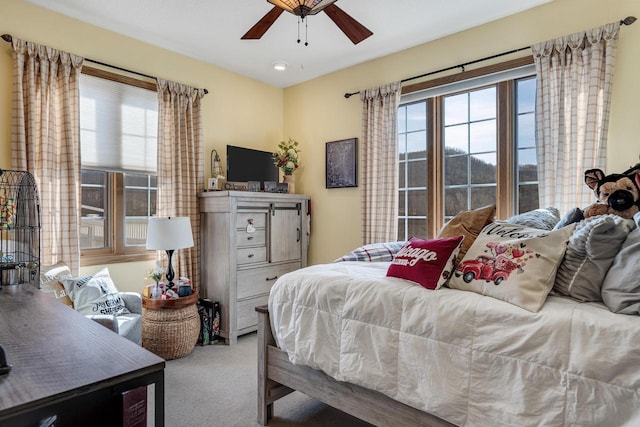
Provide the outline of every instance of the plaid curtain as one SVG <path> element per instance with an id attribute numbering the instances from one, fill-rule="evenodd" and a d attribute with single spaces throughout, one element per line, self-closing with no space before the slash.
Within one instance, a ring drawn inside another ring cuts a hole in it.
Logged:
<path id="1" fill-rule="evenodd" d="M 14 65 L 13 74 L 12 140 L 11 161 L 13 169 L 30 171 L 34 176 L 39 189 L 41 217 L 41 265 L 52 265 L 63 260 L 74 275 L 78 274 L 80 264 L 79 231 L 81 195 L 81 175 L 79 125 L 79 76 L 83 61 L 81 57 L 13 37 L 12 41 Z"/>
<path id="2" fill-rule="evenodd" d="M 397 113 L 401 92 L 401 82 L 395 82 L 390 84 L 361 91 L 360 96 L 362 103 L 362 140 L 361 144 L 362 170 L 361 210 L 362 214 L 362 244 L 393 241 L 397 240 L 398 220 L 398 146 Z"/>
<path id="3" fill-rule="evenodd" d="M 189 217 L 193 231 L 194 248 L 176 250 L 172 260 L 176 273 L 176 277 L 185 276 L 190 278 L 195 290 L 200 288 L 200 218 L 197 193 L 204 188 L 204 159 L 200 102 L 205 93 L 203 89 L 196 89 L 177 83 L 158 79 L 159 118 L 158 129 L 158 216 L 165 216 Z"/>
<path id="4" fill-rule="evenodd" d="M 612 82 L 620 22 L 615 22 L 601 27 L 547 41 L 532 46 L 537 73 L 536 134 L 540 207 L 554 206 L 564 213 L 575 207 L 583 207 L 593 202 L 593 195 L 584 182 L 584 171 L 593 168 L 604 169 Z"/>

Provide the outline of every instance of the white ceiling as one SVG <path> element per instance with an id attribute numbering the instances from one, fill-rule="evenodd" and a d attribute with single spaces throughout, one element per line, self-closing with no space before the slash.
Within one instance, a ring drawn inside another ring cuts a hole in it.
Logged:
<path id="1" fill-rule="evenodd" d="M 267 0 L 25 0 L 25 1 L 141 41 L 164 48 L 279 87 L 287 87 L 342 69 L 513 14 L 553 0 L 340 0 L 334 3 L 375 34 L 357 45 L 353 45 L 324 12 L 306 18 L 308 25 L 308 47 L 297 43 L 298 33 L 297 16 L 284 12 L 260 40 L 240 40 L 241 36 L 273 7 Z M 284 72 L 276 72 L 271 65 L 276 61 L 286 61 L 290 67 Z M 301 37 L 304 43 L 304 27 L 301 27 Z"/>

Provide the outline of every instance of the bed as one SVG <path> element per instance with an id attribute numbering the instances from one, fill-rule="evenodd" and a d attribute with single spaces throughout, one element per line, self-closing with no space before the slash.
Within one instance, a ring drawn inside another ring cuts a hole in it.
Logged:
<path id="1" fill-rule="evenodd" d="M 375 425 L 478 426 L 546 425 L 619 426 L 640 425 L 640 316 L 614 313 L 603 302 L 585 302 L 566 295 L 549 295 L 538 311 L 526 310 L 512 303 L 479 293 L 444 287 L 433 291 L 403 279 L 386 276 L 390 262 L 347 261 L 308 267 L 282 276 L 272 287 L 268 306 L 259 307 L 258 422 L 265 426 L 273 414 L 273 403 L 292 391 L 297 390 Z"/>

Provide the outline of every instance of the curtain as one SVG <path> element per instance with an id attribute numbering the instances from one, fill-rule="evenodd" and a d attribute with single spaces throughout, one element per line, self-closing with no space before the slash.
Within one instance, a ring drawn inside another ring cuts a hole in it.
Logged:
<path id="1" fill-rule="evenodd" d="M 362 170 L 361 210 L 362 214 L 362 240 L 363 244 L 392 241 L 397 240 L 398 220 L 398 176 L 399 170 L 398 159 L 397 110 L 399 105 L 401 90 L 401 82 L 395 82 L 390 84 L 361 91 L 360 97 L 362 102 L 362 140 L 361 144 Z"/>
<path id="2" fill-rule="evenodd" d="M 66 263 L 74 275 L 78 274 L 80 263 L 79 234 L 81 195 L 81 177 L 79 119 L 79 76 L 84 58 L 44 46 L 14 38 L 12 42 L 14 60 L 11 164 L 13 169 L 30 171 L 34 176 L 39 189 L 41 218 L 41 265 L 52 265 L 60 261 Z"/>
<path id="3" fill-rule="evenodd" d="M 536 118 L 536 136 L 540 207 L 554 206 L 564 213 L 575 207 L 583 207 L 593 202 L 593 195 L 584 182 L 584 171 L 593 168 L 604 169 L 612 82 L 620 22 L 615 22 L 601 27 L 547 41 L 532 46 L 537 75 Z"/>
<path id="4" fill-rule="evenodd" d="M 204 160 L 200 101 L 205 93 L 203 89 L 196 89 L 177 83 L 158 79 L 158 209 L 158 216 L 165 216 L 189 217 L 193 231 L 194 248 L 176 250 L 172 261 L 178 277 L 183 276 L 190 278 L 195 290 L 200 288 L 200 218 L 197 193 L 204 188 Z"/>

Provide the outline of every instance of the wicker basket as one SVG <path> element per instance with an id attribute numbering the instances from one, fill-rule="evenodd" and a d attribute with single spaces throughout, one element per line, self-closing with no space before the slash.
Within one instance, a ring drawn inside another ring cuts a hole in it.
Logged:
<path id="1" fill-rule="evenodd" d="M 143 347 L 151 351 L 164 359 L 169 360 L 182 357 L 190 353 L 194 348 L 198 338 L 200 330 L 200 320 L 196 305 L 194 304 L 185 307 L 169 309 L 155 309 L 143 308 L 143 322 L 142 341 Z"/>

